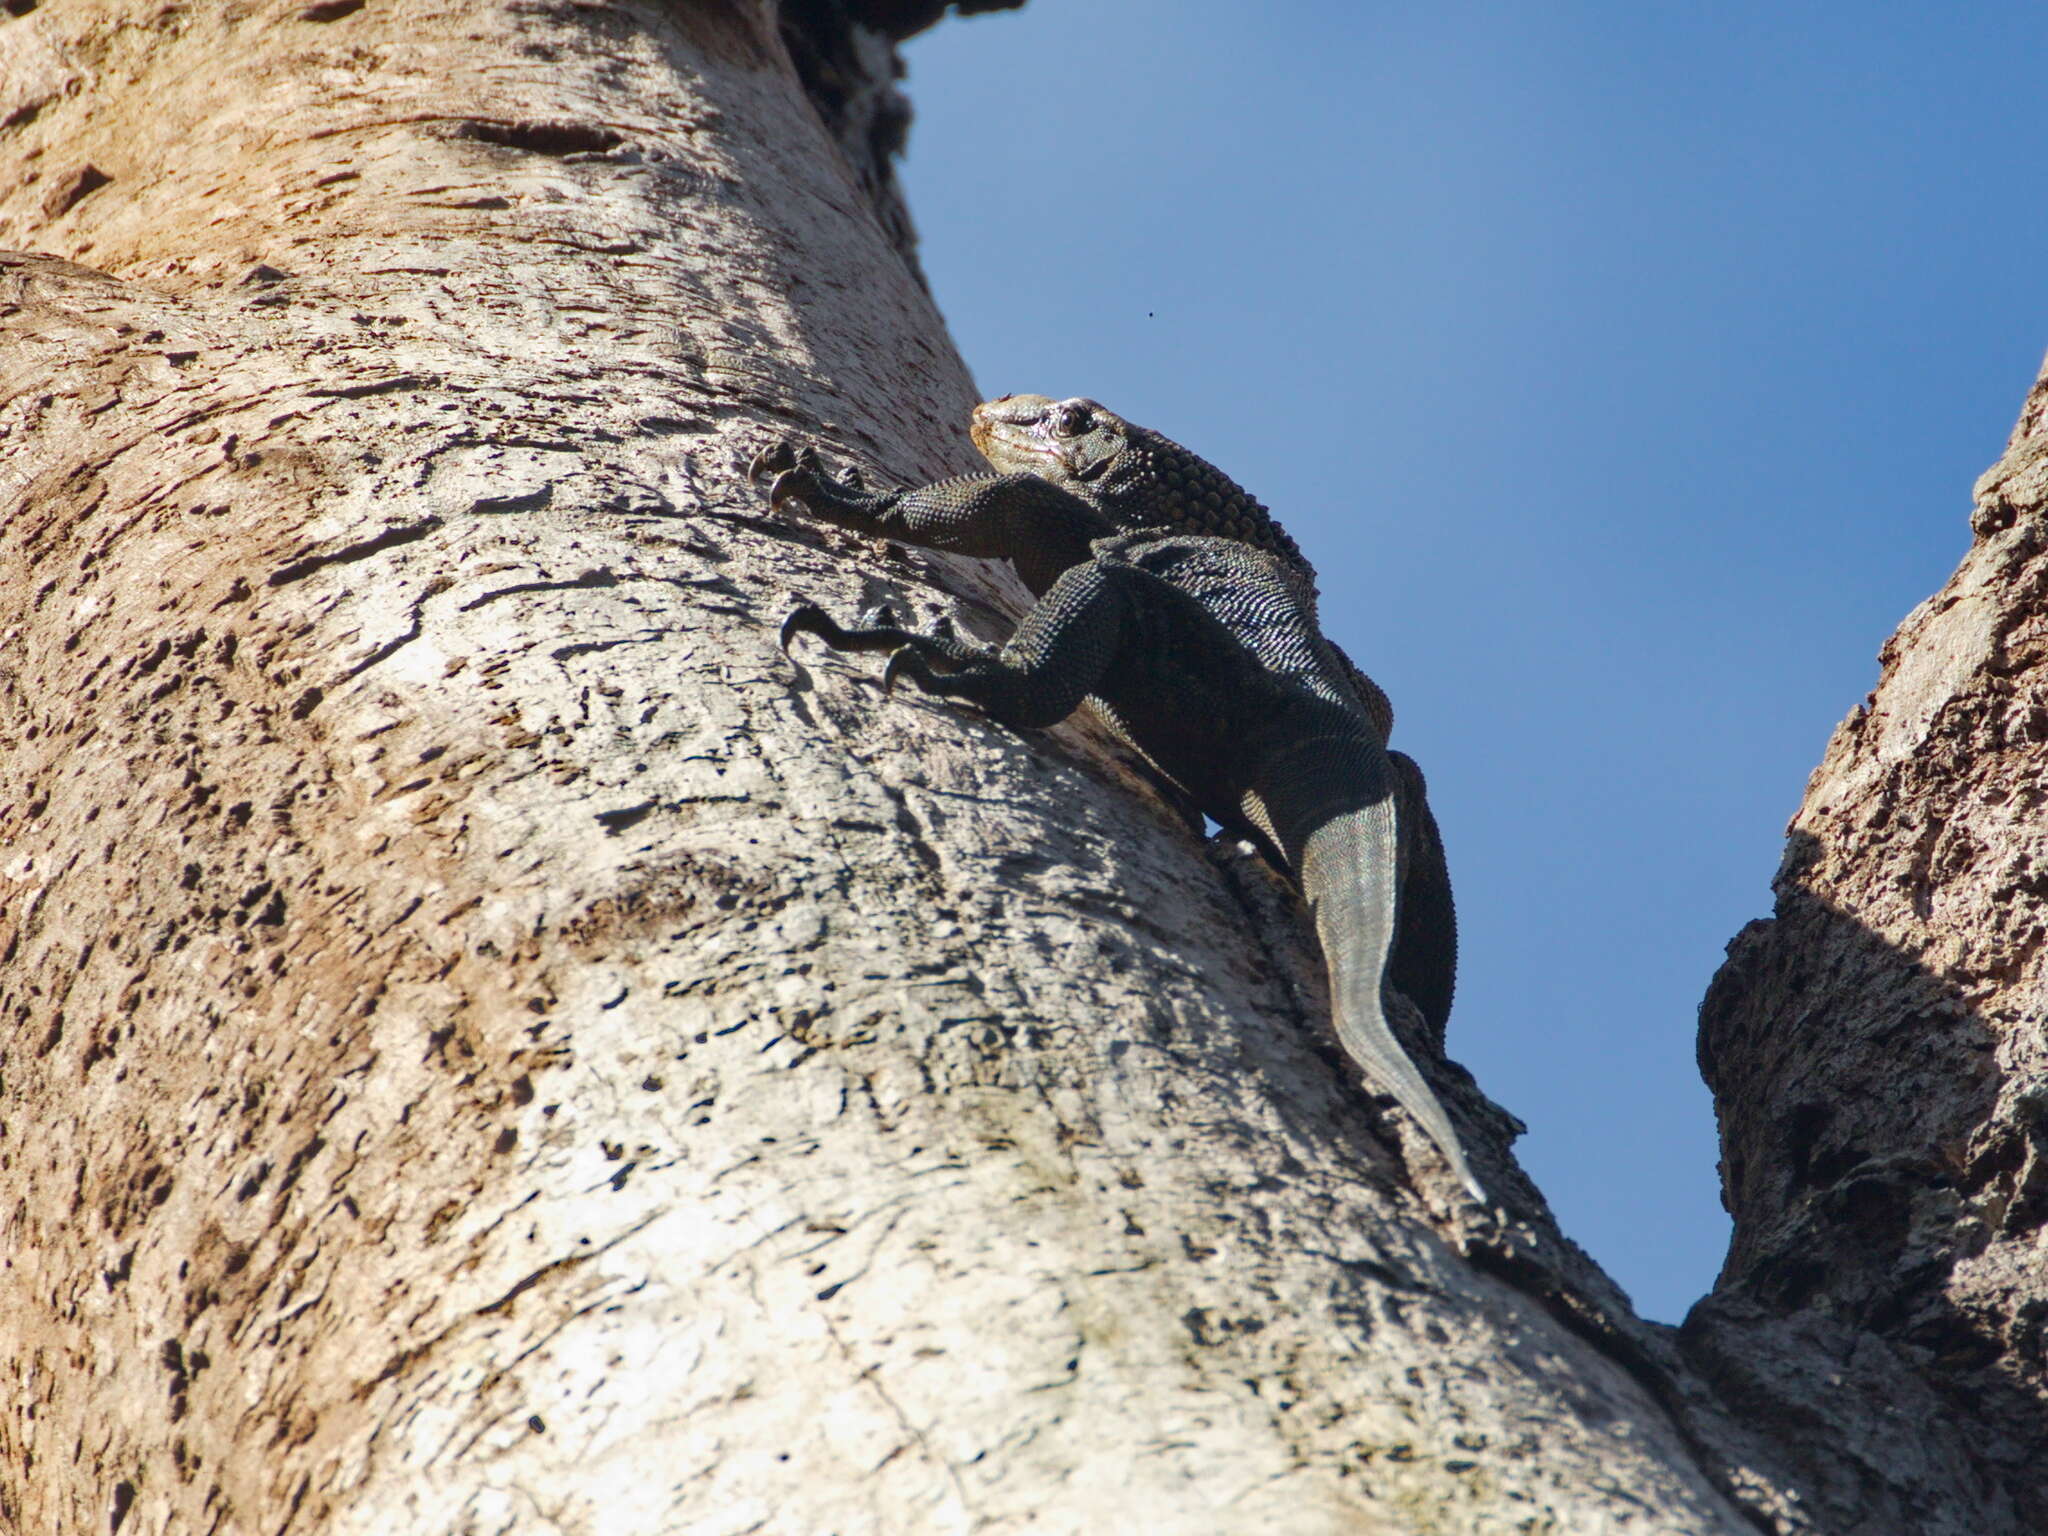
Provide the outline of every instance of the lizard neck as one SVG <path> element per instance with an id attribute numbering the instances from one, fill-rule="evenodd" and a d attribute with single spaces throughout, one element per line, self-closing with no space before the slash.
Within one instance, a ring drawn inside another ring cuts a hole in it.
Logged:
<path id="1" fill-rule="evenodd" d="M 1260 502 L 1224 472 L 1177 443 L 1147 429 L 1131 427 L 1123 446 L 1083 494 L 1120 527 L 1170 527 L 1185 533 L 1226 538 L 1275 553 L 1306 572 L 1309 568 L 1298 546 Z"/>

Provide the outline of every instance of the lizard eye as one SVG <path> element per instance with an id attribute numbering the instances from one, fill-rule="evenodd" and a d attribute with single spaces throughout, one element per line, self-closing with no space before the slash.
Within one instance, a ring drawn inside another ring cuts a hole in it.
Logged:
<path id="1" fill-rule="evenodd" d="M 1063 437 L 1072 437 L 1086 431 L 1092 423 L 1092 416 L 1083 406 L 1069 402 L 1057 406 L 1052 415 L 1052 425 L 1056 434 Z"/>

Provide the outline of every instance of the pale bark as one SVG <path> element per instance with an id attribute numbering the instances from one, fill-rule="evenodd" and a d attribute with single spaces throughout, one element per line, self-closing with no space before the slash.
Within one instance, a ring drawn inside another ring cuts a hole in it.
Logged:
<path id="1" fill-rule="evenodd" d="M 1833 1529 L 1844 1511 L 1778 1420 L 1744 1426 L 1567 1243 L 1504 1151 L 1513 1123 L 1440 1059 L 1427 1063 L 1505 1209 L 1475 1224 L 1418 1132 L 1385 1118 L 1340 1069 L 1299 909 L 1249 862 L 1203 849 L 1081 725 L 1021 739 L 927 700 L 882 700 L 867 662 L 776 651 L 773 627 L 794 591 L 846 609 L 878 594 L 955 606 L 986 630 L 1019 595 L 1005 576 L 773 518 L 741 466 L 790 431 L 888 481 L 966 469 L 970 384 L 915 273 L 888 172 L 890 48 L 821 3 L 785 20 L 750 2 L 601 7 L 387 1 L 159 7 L 79 0 L 0 19 L 0 243 L 40 254 L 0 264 L 0 1362 L 0 1514 L 35 1531 L 1707 1531 Z"/>

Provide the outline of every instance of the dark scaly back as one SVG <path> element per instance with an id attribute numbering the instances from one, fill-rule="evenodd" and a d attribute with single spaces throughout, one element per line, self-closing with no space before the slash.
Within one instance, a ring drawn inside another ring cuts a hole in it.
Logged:
<path id="1" fill-rule="evenodd" d="M 1263 504 L 1217 467 L 1158 432 L 1126 423 L 1123 452 L 1104 471 L 1097 493 L 1098 505 L 1125 526 L 1169 525 L 1187 533 L 1228 538 L 1276 554 L 1305 571 L 1309 566 L 1297 544 Z"/>
<path id="2" fill-rule="evenodd" d="M 1300 573 L 1311 601 L 1315 590 L 1315 572 L 1295 542 L 1264 505 L 1220 469 L 1164 435 L 1130 422 L 1092 400 L 1080 397 L 1057 401 L 1042 395 L 1010 395 L 982 403 L 973 411 L 970 429 L 974 443 L 993 467 L 1004 474 L 1027 474 L 1050 482 L 1084 501 L 1121 529 L 1169 528 L 1179 533 L 1226 538 L 1278 556 Z M 1384 742 L 1391 732 L 1394 713 L 1383 690 L 1333 647 L 1333 655 Z"/>

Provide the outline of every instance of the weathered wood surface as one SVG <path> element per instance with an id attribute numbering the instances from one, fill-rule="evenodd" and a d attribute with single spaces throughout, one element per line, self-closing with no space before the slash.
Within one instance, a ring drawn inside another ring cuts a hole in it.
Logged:
<path id="1" fill-rule="evenodd" d="M 2003 459 L 1978 482 L 1974 546 L 1944 589 L 1914 611 L 1884 648 L 1880 686 L 1838 729 L 1793 821 L 1774 916 L 1739 936 L 1702 1009 L 1700 1058 L 1721 1110 L 1725 1198 L 1737 1221 L 1732 1249 L 1716 1292 L 1687 1323 L 1688 1350 L 1729 1398 L 1771 1423 L 1826 1425 L 1828 1433 L 1786 1437 L 1816 1491 L 1868 1532 L 2048 1531 L 2048 857 L 2048 377 L 2033 390 Z"/>
<path id="2" fill-rule="evenodd" d="M 914 271 L 888 170 L 889 43 L 815 4 L 784 20 L 754 2 L 564 7 L 401 0 L 169 8 L 79 0 L 0 21 L 0 244 L 33 253 L 0 262 L 0 781 L 0 1507 L 23 1531 L 898 1531 L 1689 1532 L 1847 1528 L 1811 1405 L 1735 1415 L 1556 1233 L 1504 1150 L 1512 1125 L 1453 1066 L 1431 1065 L 1503 1210 L 1460 1217 L 1433 1158 L 1352 1089 L 1320 1021 L 1317 972 L 1295 909 L 1253 866 L 1202 848 L 1080 726 L 1022 739 L 915 697 L 882 702 L 871 665 L 773 646 L 791 592 L 847 608 L 883 594 L 997 625 L 1018 594 L 1004 576 L 771 518 L 741 467 L 772 436 L 796 431 L 884 479 L 968 468 L 968 380 Z"/>

